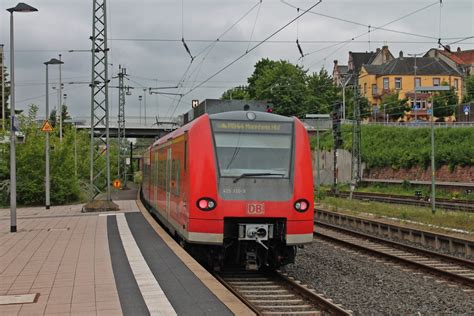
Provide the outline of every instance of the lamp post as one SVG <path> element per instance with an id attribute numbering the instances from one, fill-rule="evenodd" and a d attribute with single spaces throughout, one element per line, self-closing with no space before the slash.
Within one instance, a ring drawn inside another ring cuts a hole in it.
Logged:
<path id="1" fill-rule="evenodd" d="M 14 7 L 7 9 L 10 14 L 10 86 L 10 102 L 11 100 L 10 111 L 11 120 L 10 129 L 10 201 L 11 223 L 10 232 L 17 232 L 16 219 L 16 145 L 15 143 L 16 139 L 15 130 L 16 130 L 14 122 L 15 118 L 15 87 L 14 64 L 14 27 L 13 12 L 33 12 L 38 11 L 37 9 L 24 3 L 19 3 Z"/>
<path id="2" fill-rule="evenodd" d="M 143 92 L 144 109 L 144 123 L 146 127 L 147 124 L 147 113 L 146 109 L 147 111 L 146 97 L 146 93 L 147 89 L 145 89 L 147 88 L 143 89 L 144 94 Z"/>
<path id="3" fill-rule="evenodd" d="M 59 134 L 60 142 L 62 143 L 63 134 L 62 131 L 62 110 L 63 106 L 62 95 L 62 69 L 61 65 L 64 63 L 61 58 L 62 56 L 63 55 L 59 54 L 59 61 L 61 61 L 61 63 L 59 65 L 59 109 L 58 108 L 59 116 Z"/>
<path id="4" fill-rule="evenodd" d="M 141 126 L 142 120 L 142 96 L 140 95 L 138 96 L 139 100 L 139 122 Z"/>
<path id="5" fill-rule="evenodd" d="M 345 88 L 347 84 L 348 84 L 352 76 L 352 74 L 349 74 L 342 83 L 343 92 L 343 96 L 342 113 L 342 118 L 344 121 L 346 117 L 345 112 L 346 114 L 345 97 Z"/>
<path id="6" fill-rule="evenodd" d="M 50 149 L 49 140 L 50 137 L 49 132 L 46 132 L 45 149 L 45 170 L 46 175 L 45 178 L 45 184 L 46 200 L 45 205 L 46 209 L 50 209 L 50 178 L 49 153 Z M 44 63 L 46 66 L 46 121 L 49 117 L 49 86 L 48 65 L 60 65 L 64 63 L 58 59 L 52 58 L 51 60 Z"/>
<path id="7" fill-rule="evenodd" d="M 0 54 L 1 61 L 0 70 L 0 74 L 2 82 L 1 92 L 2 94 L 2 128 L 3 132 L 5 129 L 5 96 L 4 69 L 4 45 L 2 44 L 0 44 Z"/>

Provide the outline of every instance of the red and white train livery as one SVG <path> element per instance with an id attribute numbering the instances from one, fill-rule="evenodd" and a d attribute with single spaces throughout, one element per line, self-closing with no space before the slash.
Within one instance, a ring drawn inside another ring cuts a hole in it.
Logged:
<path id="1" fill-rule="evenodd" d="M 215 267 L 221 267 L 226 264 L 241 264 L 252 270 L 264 266 L 277 267 L 294 261 L 297 246 L 311 242 L 313 237 L 314 199 L 311 152 L 306 129 L 297 118 L 291 118 L 264 112 L 236 111 L 202 116 L 158 140 L 145 151 L 142 161 L 143 182 L 142 187 L 142 197 L 150 210 L 186 248 Z"/>

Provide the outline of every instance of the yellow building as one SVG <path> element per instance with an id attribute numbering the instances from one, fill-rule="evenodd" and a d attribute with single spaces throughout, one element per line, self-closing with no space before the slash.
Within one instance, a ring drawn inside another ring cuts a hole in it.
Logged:
<path id="1" fill-rule="evenodd" d="M 386 63 L 381 65 L 363 65 L 359 73 L 358 82 L 361 95 L 366 97 L 373 106 L 377 106 L 381 109 L 383 105 L 383 97 L 388 94 L 395 93 L 399 93 L 399 99 L 407 99 L 413 109 L 415 97 L 415 84 L 419 87 L 427 87 L 444 85 L 445 83 L 454 88 L 460 102 L 462 97 L 462 75 L 439 58 L 431 57 L 420 57 L 415 59 L 414 57 L 404 57 L 401 51 L 399 57 Z M 426 115 L 427 101 L 430 96 L 428 93 L 416 93 L 416 104 L 419 109 L 418 114 L 422 117 Z"/>

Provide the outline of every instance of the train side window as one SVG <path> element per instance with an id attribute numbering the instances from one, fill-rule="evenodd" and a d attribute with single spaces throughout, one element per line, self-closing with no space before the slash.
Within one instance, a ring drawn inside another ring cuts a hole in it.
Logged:
<path id="1" fill-rule="evenodd" d="M 172 171 L 171 178 L 171 192 L 176 195 L 180 195 L 180 160 L 176 159 L 177 160 L 172 160 L 172 168 L 171 173 Z"/>

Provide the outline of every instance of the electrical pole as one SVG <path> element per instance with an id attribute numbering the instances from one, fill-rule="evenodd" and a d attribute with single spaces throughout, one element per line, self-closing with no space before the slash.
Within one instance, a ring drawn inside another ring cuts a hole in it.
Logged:
<path id="1" fill-rule="evenodd" d="M 346 113 L 345 90 L 346 86 L 349 82 L 352 76 L 352 74 L 349 74 L 347 78 L 347 79 L 342 82 L 343 93 L 342 94 L 343 98 L 342 113 L 342 119 L 345 120 L 346 118 Z"/>
<path id="2" fill-rule="evenodd" d="M 410 56 L 414 56 L 414 104 L 413 109 L 415 116 L 415 123 L 417 120 L 417 110 L 418 112 L 417 103 L 417 86 L 416 82 L 417 68 L 416 62 L 418 53 L 417 55 L 416 53 L 414 54 L 407 54 Z"/>
<path id="3" fill-rule="evenodd" d="M 432 94 L 431 116 L 431 147 L 431 170 L 432 174 L 431 181 L 432 179 L 431 188 L 431 193 L 432 211 L 433 215 L 436 211 L 435 202 L 435 145 L 434 136 L 435 138 L 434 131 L 434 91 Z"/>
<path id="4" fill-rule="evenodd" d="M 118 178 L 124 180 L 124 184 L 126 185 L 125 172 L 126 167 L 124 163 L 126 148 L 123 148 L 126 146 L 125 135 L 125 102 L 126 88 L 124 84 L 124 79 L 126 75 L 126 69 L 119 66 L 119 72 L 118 76 L 119 82 L 119 92 L 118 115 L 118 146 L 119 150 L 118 161 Z"/>
<path id="5" fill-rule="evenodd" d="M 108 54 L 106 10 L 106 0 L 93 0 L 93 11 L 92 34 L 90 38 L 92 42 L 92 67 L 91 90 L 91 131 L 90 154 L 90 183 L 99 192 L 105 189 L 107 196 L 107 201 L 111 201 L 110 182 L 110 156 L 109 131 L 108 74 Z M 105 132 L 99 133 L 98 127 L 105 127 Z"/>
<path id="6" fill-rule="evenodd" d="M 355 102 L 353 111 L 354 115 L 353 123 L 352 128 L 352 136 L 351 169 L 351 177 L 350 194 L 349 198 L 352 199 L 353 192 L 360 181 L 361 177 L 361 129 L 360 100 L 357 87 L 355 87 Z"/>
<path id="7" fill-rule="evenodd" d="M 59 110 L 58 108 L 59 114 L 59 134 L 60 142 L 62 142 L 63 131 L 62 130 L 62 111 L 63 107 L 62 102 L 62 64 L 59 64 Z M 63 56 L 60 53 L 59 55 L 59 61 L 62 61 L 61 57 Z"/>
<path id="8" fill-rule="evenodd" d="M 143 94 L 144 110 L 144 124 L 146 127 L 147 123 L 147 108 L 146 97 L 146 93 L 147 89 L 145 89 L 147 88 L 143 89 Z"/>
<path id="9" fill-rule="evenodd" d="M 337 149 L 342 145 L 341 128 L 341 102 L 337 102 L 333 104 L 333 112 L 331 113 L 332 119 L 332 124 L 334 140 L 334 145 L 333 150 L 334 148 L 333 173 L 333 192 L 336 196 L 338 193 L 338 186 L 337 188 L 338 180 L 338 171 L 337 158 L 338 154 Z"/>
<path id="10" fill-rule="evenodd" d="M 1 64 L 0 72 L 2 84 L 1 82 L 2 103 L 1 105 L 2 107 L 2 129 L 4 132 L 5 128 L 5 80 L 4 74 L 5 76 L 4 67 L 4 45 L 0 43 L 0 59 L 1 61 L 0 66 Z"/>

